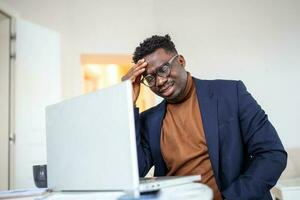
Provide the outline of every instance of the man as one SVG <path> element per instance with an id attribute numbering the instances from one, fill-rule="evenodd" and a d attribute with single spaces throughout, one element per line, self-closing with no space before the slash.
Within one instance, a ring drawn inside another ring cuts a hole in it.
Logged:
<path id="1" fill-rule="evenodd" d="M 134 106 L 139 94 L 141 82 L 149 87 L 156 94 L 164 99 L 160 104 L 140 114 L 138 108 L 135 108 L 136 137 L 137 143 L 139 170 L 140 176 L 145 176 L 151 167 L 155 166 L 155 176 L 176 175 L 188 175 L 201 174 L 203 183 L 209 185 L 213 190 L 215 199 L 243 200 L 252 199 L 272 199 L 269 191 L 275 184 L 286 165 L 287 155 L 275 130 L 269 121 L 265 113 L 249 93 L 241 81 L 217 80 L 202 80 L 192 77 L 189 72 L 185 71 L 185 60 L 183 56 L 178 54 L 174 44 L 169 36 L 159 36 L 155 35 L 143 41 L 136 49 L 133 56 L 134 65 L 121 80 L 131 79 L 133 87 L 133 100 Z"/>

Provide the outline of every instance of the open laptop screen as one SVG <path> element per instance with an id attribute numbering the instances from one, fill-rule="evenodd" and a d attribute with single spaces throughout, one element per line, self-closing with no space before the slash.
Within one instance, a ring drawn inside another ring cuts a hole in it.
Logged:
<path id="1" fill-rule="evenodd" d="M 48 187 L 54 190 L 133 190 L 138 188 L 139 181 L 138 174 L 134 121 L 133 112 L 131 83 L 128 80 L 114 86 L 91 93 L 73 98 L 54 105 L 48 106 L 46 110 L 47 159 L 48 183 Z"/>

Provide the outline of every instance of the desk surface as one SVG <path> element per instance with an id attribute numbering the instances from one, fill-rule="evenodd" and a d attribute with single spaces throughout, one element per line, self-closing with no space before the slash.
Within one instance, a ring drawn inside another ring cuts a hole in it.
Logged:
<path id="1" fill-rule="evenodd" d="M 207 186 L 203 184 L 199 183 L 192 183 L 183 185 L 170 187 L 162 189 L 157 196 L 152 199 L 167 200 L 183 200 L 181 199 L 190 200 L 212 200 L 213 196 L 212 190 Z M 120 192 L 61 192 L 57 193 L 50 193 L 46 195 L 40 196 L 17 198 L 19 200 L 75 200 L 92 200 L 99 199 L 112 200 L 116 200 L 123 196 L 126 193 Z M 140 199 L 143 199 L 143 194 Z"/>

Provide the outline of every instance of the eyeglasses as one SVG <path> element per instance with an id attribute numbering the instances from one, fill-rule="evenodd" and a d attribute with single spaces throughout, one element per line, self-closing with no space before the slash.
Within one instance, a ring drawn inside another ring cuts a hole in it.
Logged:
<path id="1" fill-rule="evenodd" d="M 153 74 L 149 74 L 143 77 L 141 81 L 139 81 L 145 85 L 145 86 L 149 87 L 153 87 L 156 83 L 156 77 L 158 76 L 166 78 L 167 77 L 170 75 L 172 64 L 175 59 L 178 55 L 179 54 L 176 54 L 167 62 L 161 66 L 157 68 Z"/>

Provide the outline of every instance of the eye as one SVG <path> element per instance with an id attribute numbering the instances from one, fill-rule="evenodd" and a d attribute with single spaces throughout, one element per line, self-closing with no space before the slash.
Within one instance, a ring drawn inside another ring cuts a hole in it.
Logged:
<path id="1" fill-rule="evenodd" d="M 162 66 L 159 70 L 159 72 L 163 73 L 168 71 L 169 67 L 168 65 L 166 65 Z"/>
<path id="2" fill-rule="evenodd" d="M 145 80 L 149 83 L 153 81 L 154 81 L 155 78 L 151 75 L 147 75 L 145 78 Z"/>

